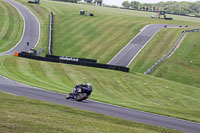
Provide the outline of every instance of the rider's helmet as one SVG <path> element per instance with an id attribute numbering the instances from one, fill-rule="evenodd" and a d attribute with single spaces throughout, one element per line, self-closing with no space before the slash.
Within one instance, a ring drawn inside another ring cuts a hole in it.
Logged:
<path id="1" fill-rule="evenodd" d="M 92 90 L 92 84 L 90 83 L 85 84 L 87 85 L 87 88 L 91 88 Z"/>

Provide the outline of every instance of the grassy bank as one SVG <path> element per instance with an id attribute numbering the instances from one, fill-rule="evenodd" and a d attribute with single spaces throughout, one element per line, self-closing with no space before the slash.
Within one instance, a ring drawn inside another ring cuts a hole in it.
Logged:
<path id="1" fill-rule="evenodd" d="M 144 48 L 138 55 L 135 59 L 129 66 L 131 69 L 132 67 L 131 72 L 138 72 L 143 73 L 146 71 L 159 60 L 171 50 L 171 49 L 175 44 L 178 39 L 182 33 L 182 31 L 185 29 L 180 29 L 168 28 L 163 30 L 162 30 L 157 34 L 154 37 Z"/>
<path id="2" fill-rule="evenodd" d="M 140 74 L 135 73 L 133 74 L 100 69 L 92 68 L 61 64 L 41 62 L 14 57 L 5 56 L 0 58 L 1 63 L 0 66 L 0 74 L 23 83 L 53 91 L 64 93 L 71 92 L 75 84 L 80 83 L 85 83 L 90 82 L 93 84 L 94 88 L 91 98 L 92 99 L 109 103 L 123 106 L 136 109 L 180 118 L 189 120 L 194 121 L 200 122 L 200 89 L 193 87 L 165 80 L 147 76 Z"/>
<path id="3" fill-rule="evenodd" d="M 128 133 L 136 132 L 139 133 L 163 133 L 161 132 L 170 133 L 178 133 L 178 131 L 156 127 L 151 126 L 143 124 L 136 123 L 129 121 L 124 120 L 95 113 L 86 111 L 83 111 L 69 107 L 54 104 L 31 99 L 27 98 L 10 95 L 0 92 L 0 132 L 21 132 L 19 133 L 28 132 L 33 133 L 38 132 L 36 133 L 45 132 L 56 132 L 89 133 L 120 133 L 125 131 Z"/>
<path id="4" fill-rule="evenodd" d="M 193 86 L 200 87 L 200 53 L 199 55 L 200 47 L 200 38 L 199 40 L 200 33 L 198 32 L 194 32 L 196 33 L 188 33 L 186 37 L 183 42 L 174 54 L 174 55 L 169 58 L 158 67 L 152 74 L 153 75 L 162 78 L 186 84 Z M 196 47 L 193 46 L 195 43 Z"/>
<path id="5" fill-rule="evenodd" d="M 16 9 L 6 2 L 4 1 L 0 1 L 0 54 L 1 52 L 5 52 L 7 51 L 16 45 L 20 39 L 23 31 L 23 20 L 21 16 L 17 11 Z"/>
<path id="6" fill-rule="evenodd" d="M 17 81 L 34 86 L 63 93 L 66 93 L 71 91 L 75 84 L 90 82 L 94 85 L 94 90 L 92 94 L 92 99 L 136 109 L 164 115 L 176 117 L 193 121 L 200 122 L 200 89 L 198 88 L 157 78 L 136 73 L 132 71 L 132 74 L 92 68 L 61 64 L 40 62 L 36 61 L 13 57 L 4 56 L 0 58 L 0 74 Z M 106 63 L 139 32 L 142 27 L 151 23 L 163 23 L 189 25 L 200 25 L 196 22 L 197 18 L 186 19 L 180 18 L 173 21 L 167 21 L 154 19 L 150 19 L 151 13 L 123 10 L 92 6 L 58 2 L 43 0 L 40 5 L 29 4 L 24 0 L 17 0 L 29 7 L 36 15 L 38 17 L 41 24 L 41 39 L 39 45 L 36 47 L 43 47 L 47 52 L 48 28 L 48 16 L 51 10 L 55 13 L 54 46 L 54 50 L 55 54 L 97 59 L 102 63 Z M 165 53 L 168 50 L 178 37 L 180 32 L 174 29 L 166 29 L 156 36 L 154 42 L 150 42 L 155 49 L 157 49 L 158 53 L 157 55 L 153 54 L 150 61 L 145 60 L 143 65 L 139 60 L 133 66 L 138 66 L 135 71 L 142 72 L 159 57 L 156 56 L 162 56 L 161 53 Z M 95 17 L 79 16 L 79 10 L 87 10 L 95 14 Z M 158 38 L 163 36 L 167 33 L 165 40 L 170 44 L 165 50 L 161 47 L 165 45 L 162 39 L 159 43 Z M 195 82 L 198 82 L 199 76 L 195 77 Z M 146 51 L 152 51 L 152 48 L 148 48 L 149 44 Z M 155 45 L 157 41 L 160 45 Z M 141 57 L 146 57 L 141 54 Z M 179 75 L 174 76 L 179 77 Z"/>
<path id="7" fill-rule="evenodd" d="M 174 21 L 169 21 L 154 19 L 149 18 L 153 13 L 146 12 L 125 10 L 101 7 L 86 5 L 75 4 L 63 2 L 59 2 L 43 0 L 40 5 L 29 4 L 24 0 L 16 0 L 25 5 L 33 11 L 39 19 L 41 26 L 41 40 L 38 46 L 45 48 L 45 52 L 47 51 L 48 37 L 48 27 L 49 19 L 48 17 L 51 11 L 53 11 L 55 18 L 54 24 L 53 53 L 56 55 L 63 55 L 79 57 L 86 58 L 98 59 L 98 61 L 102 63 L 106 63 L 120 51 L 145 25 L 156 23 L 164 23 L 181 25 L 200 25 L 199 23 L 195 23 L 200 19 L 196 18 L 180 17 L 174 15 Z M 94 13 L 95 17 L 81 16 L 79 14 L 80 10 L 85 10 Z"/>

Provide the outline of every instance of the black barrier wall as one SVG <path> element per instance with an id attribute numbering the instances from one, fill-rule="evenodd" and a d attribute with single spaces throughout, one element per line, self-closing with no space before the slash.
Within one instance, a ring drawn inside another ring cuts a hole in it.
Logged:
<path id="1" fill-rule="evenodd" d="M 74 60 L 63 60 L 58 57 L 63 57 L 61 56 L 56 56 L 46 55 L 46 57 L 34 56 L 30 54 L 25 52 L 22 52 L 17 56 L 21 57 L 37 60 L 44 61 L 53 62 L 62 63 L 69 64 L 78 65 L 92 67 L 100 68 L 105 69 L 120 71 L 125 72 L 129 72 L 129 68 L 128 67 L 118 66 L 106 64 L 96 63 L 96 60 L 87 59 L 79 58 L 77 59 L 83 59 L 81 60 L 76 61 Z"/>
<path id="2" fill-rule="evenodd" d="M 37 4 L 41 3 L 40 2 L 40 0 L 36 0 L 34 1 L 28 1 L 28 3 Z"/>
<path id="3" fill-rule="evenodd" d="M 46 55 L 46 58 L 51 58 L 63 60 L 73 60 L 73 59 L 77 60 L 81 62 L 88 62 L 93 63 L 97 63 L 97 60 L 89 59 L 79 58 L 64 56 L 56 56 L 50 55 Z"/>

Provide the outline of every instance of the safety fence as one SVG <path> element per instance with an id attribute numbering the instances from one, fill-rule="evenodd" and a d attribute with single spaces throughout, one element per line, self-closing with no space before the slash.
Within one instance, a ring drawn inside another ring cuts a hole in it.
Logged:
<path id="1" fill-rule="evenodd" d="M 100 68 L 104 69 L 117 70 L 115 71 L 129 72 L 129 68 L 127 67 L 111 65 L 98 63 L 97 62 L 96 60 L 80 58 L 69 57 L 65 56 L 58 56 L 46 55 L 46 57 L 36 56 L 33 55 L 29 53 L 25 52 L 22 52 L 17 55 L 20 57 L 22 57 L 36 60 L 52 62 L 62 63 L 69 64 L 85 66 L 92 67 Z"/>
<path id="2" fill-rule="evenodd" d="M 175 52 L 175 50 L 179 43 L 180 43 L 187 32 L 200 32 L 200 29 L 194 29 L 192 30 L 187 30 L 183 31 L 181 35 L 173 47 L 170 51 L 171 52 L 169 52 L 159 60 L 151 67 L 145 72 L 144 73 L 145 75 L 150 73 L 160 64 L 171 55 Z"/>
<path id="3" fill-rule="evenodd" d="M 50 18 L 49 21 L 50 19 L 49 26 L 49 37 L 48 50 L 49 55 L 52 55 L 53 50 L 52 52 L 53 42 L 53 20 L 54 16 L 52 11 L 50 14 Z"/>

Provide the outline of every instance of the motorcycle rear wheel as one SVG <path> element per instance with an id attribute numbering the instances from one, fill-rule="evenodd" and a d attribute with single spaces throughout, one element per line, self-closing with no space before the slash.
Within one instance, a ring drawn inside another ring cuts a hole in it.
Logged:
<path id="1" fill-rule="evenodd" d="M 66 95 L 66 99 L 70 99 L 72 97 L 72 93 L 70 93 Z"/>

